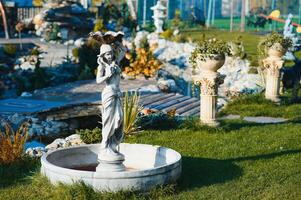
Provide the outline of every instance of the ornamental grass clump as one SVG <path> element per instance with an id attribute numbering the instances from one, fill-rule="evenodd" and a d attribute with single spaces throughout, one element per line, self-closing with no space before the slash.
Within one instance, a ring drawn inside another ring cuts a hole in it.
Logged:
<path id="1" fill-rule="evenodd" d="M 16 132 L 14 131 L 10 125 L 6 123 L 4 127 L 5 131 L 4 133 L 0 128 L 0 164 L 9 164 L 21 158 L 23 154 L 24 145 L 27 138 L 28 132 L 28 127 L 27 123 L 23 123 L 18 129 Z"/>
<path id="2" fill-rule="evenodd" d="M 226 55 L 230 55 L 230 49 L 227 43 L 221 40 L 214 38 L 206 39 L 204 36 L 203 39 L 197 43 L 197 45 L 193 52 L 191 54 L 189 61 L 192 65 L 193 68 L 195 68 L 198 59 L 202 61 L 204 61 L 207 59 L 212 59 L 216 56 L 214 55 L 221 55 L 225 56 Z"/>
<path id="3" fill-rule="evenodd" d="M 273 48 L 275 48 L 275 50 L 280 51 L 285 53 L 287 50 L 293 46 L 293 43 L 291 39 L 289 38 L 284 38 L 284 36 L 279 34 L 275 32 L 273 32 L 265 37 L 258 45 L 258 53 L 260 57 L 266 57 L 268 49 Z M 276 44 L 281 44 L 279 45 L 274 45 Z"/>
<path id="4" fill-rule="evenodd" d="M 127 92 L 126 91 L 123 104 L 124 116 L 124 125 L 123 130 L 125 135 L 130 135 L 138 131 L 137 121 L 139 116 L 139 114 L 142 109 L 142 108 L 139 104 L 139 96 L 136 91 L 133 95 L 131 95 Z"/>

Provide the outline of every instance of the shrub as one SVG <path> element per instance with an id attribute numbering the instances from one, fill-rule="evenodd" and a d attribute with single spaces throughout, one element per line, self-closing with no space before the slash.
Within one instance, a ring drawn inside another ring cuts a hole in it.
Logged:
<path id="1" fill-rule="evenodd" d="M 5 55 L 6 53 L 9 57 L 10 56 L 14 57 L 16 55 L 17 49 L 16 45 L 12 44 L 5 44 L 3 48 Z"/>
<path id="2" fill-rule="evenodd" d="M 82 69 L 78 77 L 78 80 L 85 80 L 92 79 L 94 76 L 89 67 L 86 65 L 83 70 Z"/>
<path id="3" fill-rule="evenodd" d="M 97 127 L 91 130 L 89 129 L 84 129 L 76 130 L 76 134 L 79 134 L 81 139 L 82 139 L 84 143 L 89 144 L 100 143 L 102 138 L 102 133 L 100 132 L 102 132 L 100 128 Z"/>
<path id="4" fill-rule="evenodd" d="M 174 116 L 166 114 L 162 112 L 157 112 L 159 113 L 155 113 L 143 116 L 138 119 L 137 125 L 143 130 L 149 130 L 147 129 L 156 130 L 164 130 L 173 129 L 177 128 L 180 124 L 180 122 L 178 118 Z"/>
<path id="5" fill-rule="evenodd" d="M 5 126 L 5 132 L 3 133 L 0 128 L 0 163 L 3 164 L 8 164 L 13 162 L 21 158 L 23 151 L 24 146 L 27 136 L 27 132 L 28 128 L 27 127 L 27 123 L 23 123 L 18 129 L 16 132 L 14 131 L 10 125 L 6 123 Z"/>
<path id="6" fill-rule="evenodd" d="M 129 135 L 134 133 L 138 130 L 137 123 L 139 113 L 141 110 L 141 108 L 138 103 L 139 103 L 139 97 L 136 91 L 133 95 L 131 95 L 127 92 L 126 91 L 123 104 L 124 116 L 124 125 L 123 130 L 125 135 Z"/>
<path id="7" fill-rule="evenodd" d="M 79 69 L 79 74 L 85 74 L 88 66 L 92 75 L 93 78 L 93 73 L 96 69 L 98 65 L 97 62 L 97 56 L 99 53 L 100 43 L 96 40 L 92 38 L 89 38 L 88 40 L 82 47 L 78 48 Z M 85 73 L 82 71 L 86 71 Z"/>
<path id="8" fill-rule="evenodd" d="M 126 58 L 130 60 L 129 65 L 124 68 L 124 70 L 125 74 L 136 77 L 138 75 L 144 75 L 145 77 L 146 78 L 153 77 L 157 71 L 161 68 L 162 63 L 154 57 L 153 52 L 154 46 L 150 47 L 148 41 L 146 37 L 143 37 L 140 41 L 140 48 L 135 48 L 135 46 L 133 46 L 132 51 L 126 54 Z"/>
<path id="9" fill-rule="evenodd" d="M 135 77 L 139 75 L 144 75 L 146 79 L 147 78 L 153 77 L 157 71 L 161 68 L 161 62 L 154 57 L 152 51 L 140 48 L 139 47 L 136 51 L 136 58 L 132 57 L 132 58 L 130 61 L 130 65 L 126 67 L 125 66 L 124 72 L 129 75 Z"/>

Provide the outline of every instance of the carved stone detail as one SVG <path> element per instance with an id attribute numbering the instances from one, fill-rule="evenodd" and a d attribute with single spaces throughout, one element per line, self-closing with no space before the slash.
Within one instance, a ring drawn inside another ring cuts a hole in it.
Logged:
<path id="1" fill-rule="evenodd" d="M 280 83 L 280 70 L 282 67 L 284 63 L 284 61 L 280 58 L 282 57 L 269 57 L 263 60 L 263 66 L 266 72 L 266 86 L 265 95 L 266 99 L 268 99 L 274 102 L 278 102 L 280 101 L 279 97 Z"/>
<path id="2" fill-rule="evenodd" d="M 263 66 L 266 70 L 267 71 L 267 75 L 269 75 L 279 77 L 280 75 L 280 69 L 282 68 L 284 61 L 280 58 L 273 58 L 269 57 L 263 60 Z"/>
<path id="3" fill-rule="evenodd" d="M 218 89 L 219 85 L 223 83 L 226 75 L 222 75 L 218 73 L 203 73 L 200 75 L 193 76 L 193 79 L 196 84 L 200 86 L 201 93 L 200 118 L 201 122 L 210 126 L 218 126 L 219 124 L 216 120 L 216 109 L 217 99 Z"/>

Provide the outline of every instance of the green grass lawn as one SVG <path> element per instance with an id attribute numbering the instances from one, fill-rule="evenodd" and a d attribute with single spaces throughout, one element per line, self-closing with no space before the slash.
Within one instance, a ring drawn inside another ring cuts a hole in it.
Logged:
<path id="1" fill-rule="evenodd" d="M 243 96 L 232 101 L 219 113 L 220 116 L 233 114 L 243 116 L 241 117 L 248 116 L 261 116 L 280 117 L 288 119 L 292 121 L 301 121 L 301 106 L 300 102 L 298 103 L 290 103 L 291 95 L 290 91 L 280 97 L 282 100 L 280 105 L 277 105 L 268 100 L 264 99 L 264 94 L 248 95 Z M 301 96 L 301 90 L 298 95 Z"/>
<path id="2" fill-rule="evenodd" d="M 257 46 L 259 42 L 263 36 L 261 35 L 255 34 L 251 32 L 244 32 L 244 33 L 236 31 L 232 32 L 226 31 L 228 30 L 208 29 L 191 29 L 183 31 L 183 33 L 185 37 L 189 37 L 196 41 L 203 37 L 202 36 L 204 33 L 206 37 L 215 37 L 222 40 L 227 41 L 234 41 L 239 37 L 241 37 L 241 41 L 243 42 L 245 49 L 246 54 L 247 52 L 247 59 L 250 60 L 253 66 L 257 66 L 258 65 L 257 60 L 258 60 L 257 51 Z"/>
<path id="3" fill-rule="evenodd" d="M 193 199 L 296 199 L 301 198 L 301 123 L 291 122 L 275 125 L 263 125 L 244 122 L 240 120 L 231 120 L 223 121 L 221 128 L 208 128 L 200 125 L 192 120 L 187 120 L 180 129 L 163 131 L 157 130 L 145 131 L 138 135 L 127 138 L 125 142 L 151 144 L 169 147 L 181 153 L 183 170 L 181 178 L 177 184 L 160 187 L 145 194 L 140 194 L 128 191 L 115 194 L 107 193 L 95 193 L 91 188 L 79 183 L 71 186 L 62 185 L 52 186 L 47 179 L 39 174 L 39 161 L 31 161 L 25 160 L 10 166 L 0 166 L 0 199 L 10 200 L 75 199 Z"/>
<path id="4" fill-rule="evenodd" d="M 184 36 L 184 37 L 188 37 L 196 41 L 201 39 L 204 33 L 207 38 L 214 37 L 223 40 L 227 42 L 230 41 L 235 41 L 239 36 L 241 41 L 242 41 L 244 45 L 245 51 L 247 55 L 246 59 L 250 60 L 251 66 L 258 66 L 258 56 L 257 49 L 258 43 L 262 40 L 264 36 L 263 34 L 259 34 L 253 31 L 249 31 L 243 32 L 236 31 L 230 32 L 227 30 L 213 29 L 198 28 L 194 29 L 190 29 L 184 30 L 182 32 Z M 301 51 L 299 51 L 294 54 L 297 58 L 301 59 Z M 294 62 L 287 62 L 286 61 L 285 66 L 292 66 Z"/>

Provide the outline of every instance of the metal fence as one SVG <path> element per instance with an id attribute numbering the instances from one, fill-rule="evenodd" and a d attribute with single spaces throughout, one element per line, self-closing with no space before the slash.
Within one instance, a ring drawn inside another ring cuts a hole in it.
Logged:
<path id="1" fill-rule="evenodd" d="M 43 7 L 17 7 L 16 10 L 17 15 L 17 19 L 18 21 L 28 18 L 32 18 L 36 15 L 41 12 L 42 8 Z"/>

